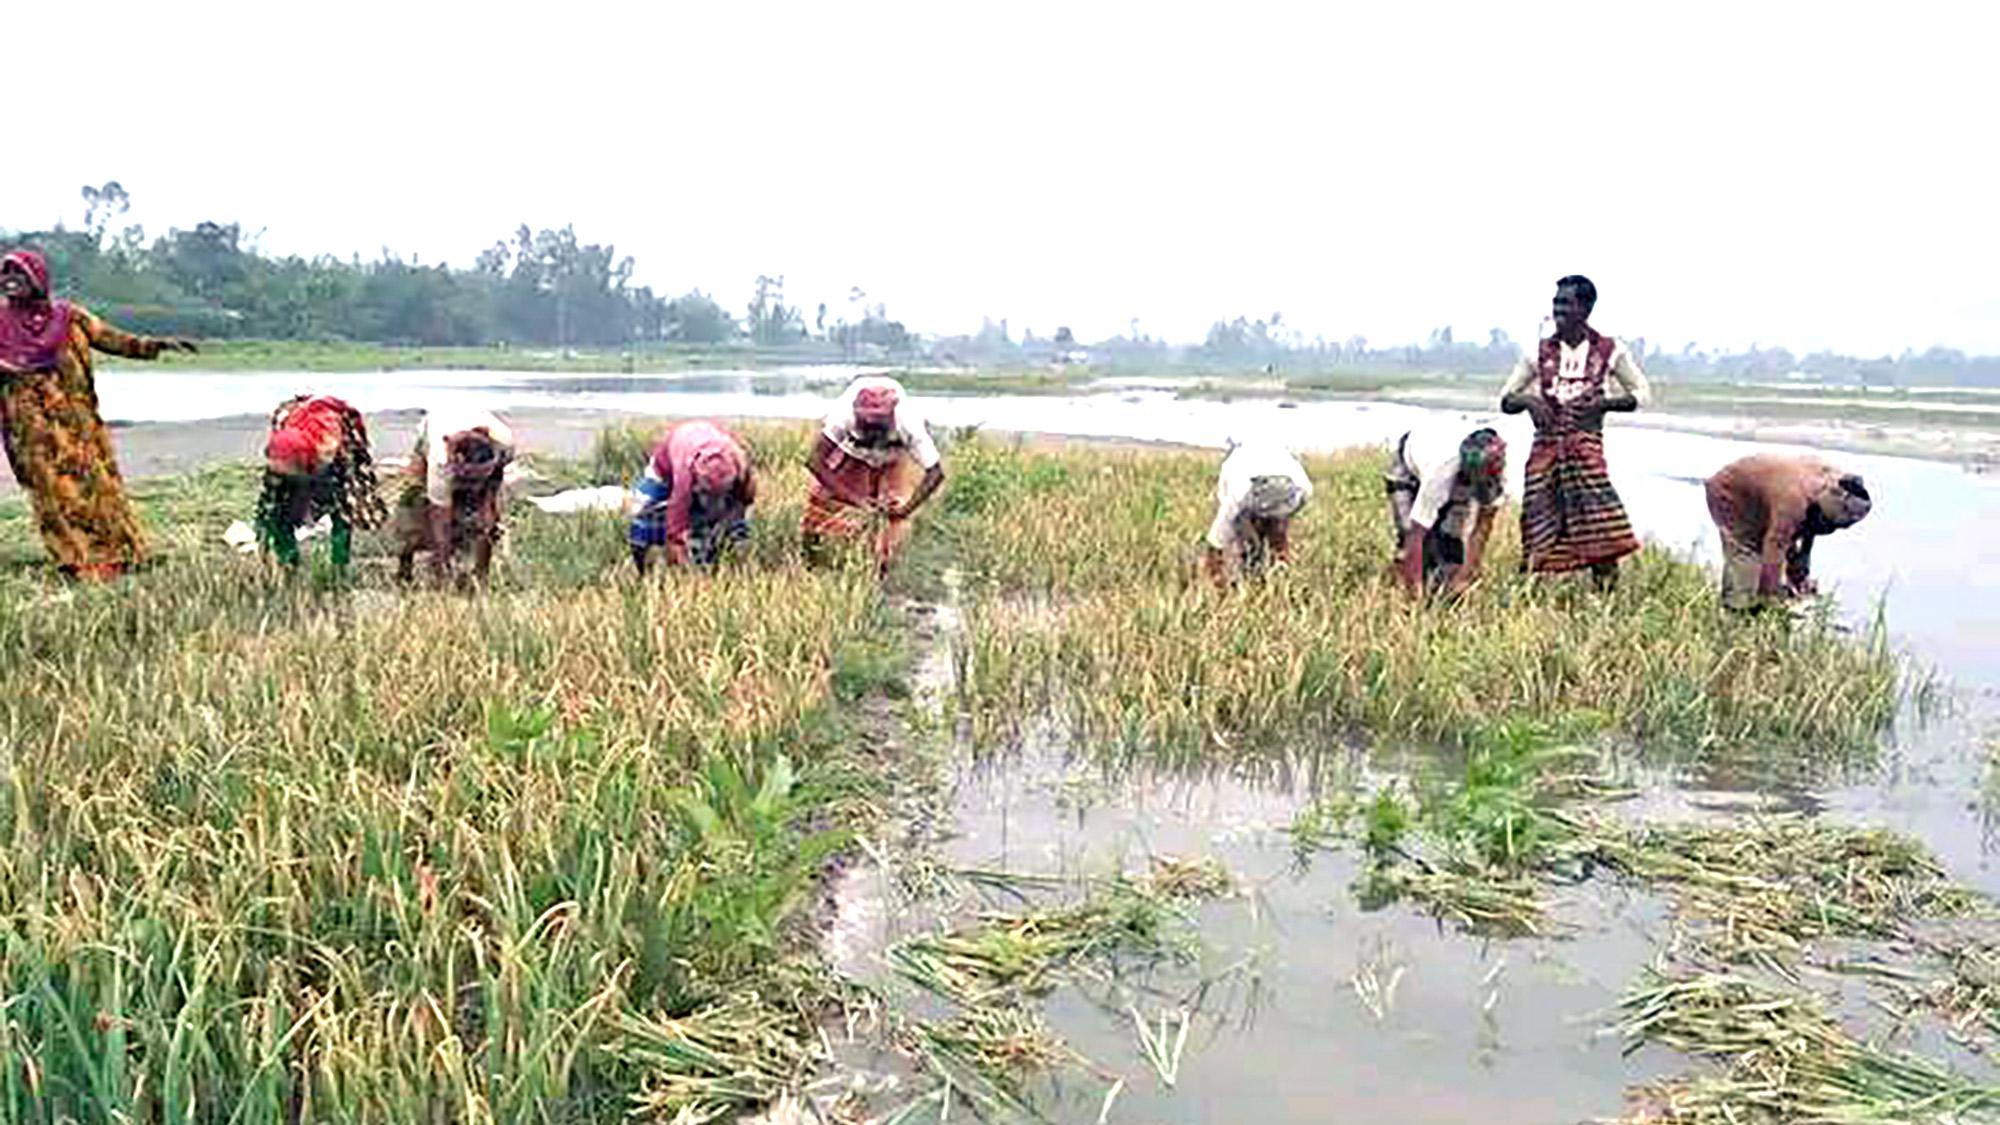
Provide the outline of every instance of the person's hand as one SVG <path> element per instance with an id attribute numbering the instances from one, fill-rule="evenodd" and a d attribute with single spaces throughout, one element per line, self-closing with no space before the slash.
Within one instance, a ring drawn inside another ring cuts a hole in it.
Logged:
<path id="1" fill-rule="evenodd" d="M 1758 592 L 1760 596 L 1769 597 L 1781 596 L 1785 590 L 1778 567 L 1774 564 L 1765 564 L 1759 570 Z"/>
<path id="2" fill-rule="evenodd" d="M 1795 581 L 1791 586 L 1791 591 L 1794 597 L 1808 598 L 1817 596 L 1819 592 L 1816 580 L 1808 577 Z"/>
<path id="3" fill-rule="evenodd" d="M 891 520 L 901 520 L 908 516 L 909 510 L 901 500 L 891 498 L 880 503 L 878 510 L 887 518 Z"/>
<path id="4" fill-rule="evenodd" d="M 1414 598 L 1422 596 L 1422 578 L 1413 579 L 1399 562 L 1392 562 L 1386 570 L 1386 578 L 1404 595 Z"/>
<path id="5" fill-rule="evenodd" d="M 1230 578 L 1227 561 L 1222 551 L 1209 546 L 1204 548 L 1202 559 L 1202 571 L 1211 582 L 1219 588 L 1227 588 Z"/>

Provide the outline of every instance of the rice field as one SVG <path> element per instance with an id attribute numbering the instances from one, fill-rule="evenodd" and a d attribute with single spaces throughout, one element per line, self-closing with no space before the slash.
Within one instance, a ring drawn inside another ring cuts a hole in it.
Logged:
<path id="1" fill-rule="evenodd" d="M 1213 512 L 1214 454 L 1030 450 L 983 443 L 958 451 L 950 506 L 957 511 L 973 603 L 962 684 L 981 737 L 997 744 L 1019 735 L 1023 718 L 1053 708 L 1080 741 L 1112 754 L 1144 753 L 1192 760 L 1294 746 L 1303 738 L 1351 739 L 1375 747 L 1459 745 L 1493 723 L 1526 717 L 1613 732 L 1661 763 L 1749 763 L 1775 771 L 1825 772 L 1867 764 L 1903 687 L 1881 631 L 1856 640 L 1820 622 L 1740 621 L 1719 612 L 1710 577 L 1653 547 L 1628 564 L 1617 591 L 1602 597 L 1580 580 L 1531 580 L 1518 574 L 1518 531 L 1505 517 L 1496 529 L 1484 580 L 1457 605 L 1413 603 L 1386 576 L 1393 545 L 1376 450 L 1307 460 L 1316 492 L 1293 526 L 1293 562 L 1267 580 L 1220 592 L 1196 576 L 1196 547 Z"/>
<path id="2" fill-rule="evenodd" d="M 1404 771 L 1389 789 L 1340 795 L 1300 816 L 1301 847 L 1352 845 L 1378 857 L 1391 893 L 1481 932 L 1541 924 L 1541 884 L 1581 863 L 1680 890 L 1692 920 L 1717 918 L 1732 846 L 1797 860 L 1757 872 L 1755 923 L 1792 937 L 1896 933 L 1896 911 L 1977 912 L 1925 859 L 1876 838 L 1828 851 L 1793 836 L 1709 838 L 1608 828 L 1575 808 L 1617 788 L 1606 761 L 1698 769 L 1724 762 L 1807 776 L 1866 769 L 1910 682 L 1881 635 L 1846 636 L 1824 621 L 1735 621 L 1720 613 L 1707 576 L 1650 548 L 1613 594 L 1520 578 L 1506 520 L 1484 581 L 1456 605 L 1409 602 L 1385 574 L 1391 546 L 1375 454 L 1312 459 L 1317 494 L 1294 528 L 1294 562 L 1262 580 L 1219 591 L 1196 576 L 1196 546 L 1211 514 L 1214 455 L 1033 445 L 960 435 L 947 446 L 948 480 L 887 593 L 865 567 L 808 570 L 795 550 L 807 429 L 750 427 L 762 480 L 750 549 L 711 575 L 632 576 L 618 519 L 516 511 L 491 590 L 478 597 L 395 587 L 380 547 L 362 551 L 355 575 L 283 574 L 220 545 L 221 527 L 251 510 L 255 472 L 230 466 L 137 487 L 163 560 L 128 582 L 76 589 L 47 578 L 19 500 L 0 508 L 0 1121 L 705 1122 L 756 1110 L 828 1073 L 825 1026 L 849 1006 L 875 1002 L 830 975 L 812 943 L 821 876 L 878 829 L 906 741 L 946 736 L 908 704 L 908 631 L 893 594 L 936 592 L 948 566 L 965 603 L 950 707 L 984 752 L 1048 724 L 1104 762 L 1232 763 L 1321 743 L 1363 748 Z M 951 1018 L 897 1022 L 913 1064 L 940 1084 L 906 1108 L 945 1117 L 957 1100 L 996 1118 L 1023 1110 L 1013 1072 L 1087 1066 L 1021 1004 L 1111 956 L 1181 957 L 1188 937 L 1178 903 L 1228 892 L 1228 875 L 1194 857 L 1101 885 L 1082 901 L 972 919 L 894 950 L 896 969 L 963 1008 Z M 1881 1081 L 1970 1110 L 1984 1094 L 1815 1030 L 1830 1057 L 1829 1084 Z M 1969 1028 L 1991 1026 L 1981 948 L 1966 947 L 1923 996 Z M 629 477 L 645 447 L 641 431 L 610 430 L 584 462 L 538 465 L 550 486 Z M 1188 1015 L 1133 1009 L 1134 1034 L 1158 1080 L 1171 1087 L 1188 1037 Z M 1711 1053 L 1692 1016 L 1662 1023 L 1657 1010 L 1684 993 L 1717 1010 L 1736 995 L 1722 988 L 1635 994 L 1631 1010 L 1697 1055 Z M 1807 892 L 1836 869 L 1875 889 L 1842 914 Z"/>
<path id="3" fill-rule="evenodd" d="M 804 488 L 799 435 L 774 430 L 758 450 L 773 467 L 753 557 L 708 577 L 642 583 L 629 575 L 617 520 L 521 515 L 493 591 L 482 598 L 395 590 L 380 559 L 365 558 L 350 588 L 325 574 L 282 577 L 219 546 L 222 523 L 248 513 L 256 479 L 247 468 L 146 485 L 141 492 L 167 558 L 131 582 L 101 589 L 64 587 L 21 565 L 36 549 L 10 504 L 0 616 L 0 839 L 0 1119 L 24 1121 L 556 1121 L 617 1119 L 632 1110 L 705 1117 L 769 1094 L 758 1080 L 702 1084 L 697 1052 L 662 1047 L 663 1029 L 696 1012 L 735 1012 L 799 943 L 791 937 L 823 863 L 864 810 L 869 788 L 844 703 L 900 675 L 880 598 L 866 574 L 802 569 L 784 541 Z"/>

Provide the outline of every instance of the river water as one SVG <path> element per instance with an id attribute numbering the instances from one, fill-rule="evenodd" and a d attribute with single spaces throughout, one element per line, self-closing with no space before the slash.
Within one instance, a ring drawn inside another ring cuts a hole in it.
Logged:
<path id="1" fill-rule="evenodd" d="M 1662 942 L 1660 904 L 1610 888 L 1586 888 L 1565 909 L 1577 931 L 1568 939 L 1485 943 L 1448 933 L 1409 911 L 1360 912 L 1352 899 L 1352 860 L 1330 853 L 1299 862 L 1282 831 L 1323 762 L 1299 762 L 1285 780 L 1102 772 L 1050 740 L 1004 762 L 967 767 L 956 780 L 951 863 L 1019 871 L 1074 872 L 1140 867 L 1151 853 L 1207 854 L 1223 860 L 1253 892 L 1202 909 L 1203 940 L 1236 970 L 1205 993 L 1177 1088 L 1168 1092 L 1136 1058 L 1130 1015 L 1074 989 L 1053 998 L 1050 1021 L 1089 1057 L 1130 1078 L 1109 1121 L 1573 1121 L 1617 1113 L 1626 1086 L 1685 1064 L 1650 1050 L 1628 1058 L 1598 1032 L 1603 1013 Z M 1894 827 L 1920 836 L 1962 880 L 2000 894 L 2000 875 L 1990 865 L 1992 809 L 1982 800 L 1986 747 L 2000 719 L 2000 479 L 1939 460 L 1828 453 L 1828 458 L 1865 475 L 1877 506 L 1864 524 L 1822 541 L 1813 560 L 1821 583 L 1858 627 L 1881 613 L 1899 650 L 1950 683 L 1953 713 L 1927 724 L 1901 723 L 1888 767 L 1868 783 L 1808 796 L 1831 815 Z M 105 415 L 133 422 L 178 421 L 261 413 L 285 395 L 308 389 L 343 395 L 367 411 L 477 402 L 495 409 L 556 407 L 652 416 L 817 417 L 849 371 L 836 368 L 663 377 L 544 376 L 498 372 L 296 375 L 113 371 L 99 377 Z M 1383 443 L 1412 427 L 1494 423 L 1519 451 L 1531 438 L 1526 420 L 1378 402 L 1185 401 L 1160 388 L 1065 396 L 918 396 L 931 425 L 1221 446 L 1230 437 L 1270 435 L 1304 452 Z M 1698 481 L 1732 459 L 1769 446 L 1657 429 L 1613 418 L 1606 439 L 1612 475 L 1641 534 L 1712 566 L 1717 551 Z M 1045 1093 L 1041 1102 L 1055 1120 L 1095 1120 L 1104 1084 L 1080 1081 Z M 1154 1006 L 1181 1004 L 1196 978 L 1155 982 Z M 1387 1006 L 1366 1004 L 1355 982 L 1396 980 Z M 878 908 L 876 948 L 909 924 Z"/>

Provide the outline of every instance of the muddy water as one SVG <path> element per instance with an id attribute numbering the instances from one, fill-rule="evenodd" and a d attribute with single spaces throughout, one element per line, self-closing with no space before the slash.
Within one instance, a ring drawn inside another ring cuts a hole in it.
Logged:
<path id="1" fill-rule="evenodd" d="M 1247 1121 L 1564 1122 L 1616 1114 L 1626 1085 L 1655 1076 L 1672 1060 L 1655 1056 L 1623 1057 L 1617 1041 L 1600 1033 L 1603 1014 L 1660 944 L 1663 911 L 1658 903 L 1604 887 L 1578 887 L 1557 913 L 1572 929 L 1567 939 L 1484 942 L 1451 932 L 1404 907 L 1363 912 L 1350 888 L 1358 873 L 1351 849 L 1297 853 L 1289 828 L 1294 813 L 1321 781 L 1342 777 L 1350 763 L 1295 762 L 1286 786 L 1226 777 L 1184 778 L 1144 770 L 1108 775 L 1045 744 L 968 770 L 954 796 L 961 836 L 947 844 L 948 861 L 968 868 L 1086 876 L 1146 869 L 1151 855 L 1210 856 L 1224 863 L 1239 884 L 1236 893 L 1195 910 L 1204 949 L 1199 966 L 1154 971 L 1119 989 L 1065 988 L 1049 1004 L 1050 1024 L 1094 1063 L 1127 1079 L 1110 1120 L 1147 1122 Z M 1150 1018 L 1187 1008 L 1194 1023 L 1171 1091 L 1140 1053 L 1131 1010 Z M 1071 1084 L 1048 1102 L 1057 1120 L 1092 1120 L 1103 1091 Z"/>
<path id="2" fill-rule="evenodd" d="M 1187 777 L 1144 771 L 1108 775 L 1066 754 L 1053 733 L 1008 760 L 950 762 L 941 859 L 950 866 L 1060 875 L 1142 870 L 1149 854 L 1213 855 L 1233 870 L 1245 892 L 1200 908 L 1203 965 L 1098 990 L 1063 989 L 1050 1001 L 1051 1024 L 1106 1072 L 1127 1078 L 1109 1121 L 1574 1121 L 1615 1113 L 1627 1085 L 1686 1062 L 1651 1050 L 1628 1059 L 1598 1033 L 1602 1014 L 1660 945 L 1660 905 L 1600 885 L 1574 889 L 1562 915 L 1575 929 L 1568 939 L 1486 943 L 1444 931 L 1404 907 L 1368 914 L 1355 903 L 1352 860 L 1339 850 L 1298 858 L 1284 829 L 1317 788 L 1345 776 L 1352 762 L 1306 761 L 1276 775 Z M 1943 857 L 1956 877 L 2000 894 L 2000 870 L 1991 863 L 1996 807 L 1985 797 L 1987 743 L 2000 735 L 2000 479 L 1921 459 L 1831 454 L 1866 475 L 1878 504 L 1868 522 L 1821 542 L 1814 568 L 1857 627 L 1882 612 L 1897 647 L 1950 682 L 1951 715 L 1900 725 L 1881 775 L 1835 791 L 1659 793 L 1655 808 L 1721 815 L 1754 808 L 1796 808 L 1910 831 Z M 933 424 L 1215 445 L 1232 436 L 1266 433 L 1306 450 L 1382 442 L 1416 425 L 1468 426 L 1472 414 L 1374 403 L 1193 402 L 1145 391 L 1072 397 L 925 398 Z M 463 373 L 304 379 L 375 410 L 476 398 L 497 407 L 568 406 L 657 415 L 816 416 L 826 405 L 817 372 L 775 378 L 709 373 L 695 378 L 608 380 Z M 1614 477 L 1642 534 L 1712 565 L 1715 551 L 1698 480 L 1730 460 L 1766 446 L 1615 423 L 1607 441 Z M 935 921 L 899 896 L 895 872 L 860 863 L 844 878 L 833 949 L 842 970 L 898 994 L 879 957 L 894 938 Z M 264 410 L 273 396 L 267 376 L 179 376 L 172 386 L 139 387 L 134 374 L 104 377 L 106 413 L 125 418 L 182 418 Z M 1127 1004 L 1149 1015 L 1188 1006 L 1194 1020 L 1176 1088 L 1169 1092 L 1141 1059 Z M 1042 1091 L 1039 1103 L 1055 1120 L 1097 1120 L 1108 1078 L 1075 1075 Z M 947 610 L 931 627 L 926 689 L 941 703 L 953 622 Z M 1525 420 L 1496 419 L 1512 446 L 1527 448 Z"/>

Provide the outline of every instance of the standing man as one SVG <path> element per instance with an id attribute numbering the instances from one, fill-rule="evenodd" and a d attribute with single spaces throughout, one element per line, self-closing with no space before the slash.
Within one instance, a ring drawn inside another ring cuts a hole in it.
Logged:
<path id="1" fill-rule="evenodd" d="M 1650 402 L 1650 390 L 1638 365 L 1624 344 L 1589 327 L 1588 320 L 1596 300 L 1596 288 L 1588 278 L 1573 274 L 1559 280 L 1552 307 L 1555 335 L 1541 341 L 1535 356 L 1521 358 L 1502 393 L 1501 409 L 1508 414 L 1527 412 L 1535 424 L 1535 438 L 1526 464 L 1521 521 L 1525 569 L 1538 573 L 1560 573 L 1588 568 L 1603 589 L 1614 585 L 1618 561 L 1641 547 L 1609 477 L 1603 449 L 1602 425 L 1605 413 L 1634 411 Z"/>
<path id="2" fill-rule="evenodd" d="M 263 541 L 282 564 L 295 568 L 301 561 L 295 530 L 323 514 L 331 517 L 331 557 L 335 568 L 345 568 L 350 562 L 353 530 L 377 527 L 387 516 L 373 467 L 365 423 L 358 410 L 337 397 L 300 395 L 281 404 L 272 415 L 266 449 L 267 466 L 257 508 L 258 530 Z"/>
<path id="3" fill-rule="evenodd" d="M 1290 560 L 1289 524 L 1310 497 L 1313 485 L 1300 461 L 1281 445 L 1260 439 L 1233 445 L 1218 471 L 1217 509 L 1206 539 L 1204 570 L 1219 585 L 1227 585 L 1233 572 L 1252 575 L 1260 573 L 1271 555 L 1282 563 Z"/>
<path id="4" fill-rule="evenodd" d="M 1460 437 L 1451 431 L 1405 433 L 1394 445 L 1385 480 L 1398 556 L 1395 571 L 1405 590 L 1413 595 L 1426 590 L 1456 595 L 1480 576 L 1487 544 L 1499 509 L 1505 504 L 1506 445 L 1492 427 L 1482 427 Z"/>
<path id="5" fill-rule="evenodd" d="M 1723 559 L 1721 598 L 1725 608 L 1750 611 L 1769 603 L 1817 594 L 1817 587 L 1809 572 L 1814 538 L 1857 524 L 1872 509 L 1872 500 L 1860 475 L 1842 472 L 1813 457 L 1772 453 L 1751 455 L 1731 463 L 1706 481 L 1707 504 L 1720 534 Z"/>
<path id="6" fill-rule="evenodd" d="M 629 537 L 633 561 L 641 575 L 646 572 L 650 548 L 663 548 L 668 566 L 711 566 L 727 544 L 749 539 L 748 511 L 755 501 L 755 483 L 748 453 L 734 436 L 715 422 L 697 420 L 674 424 L 656 445 L 637 490 L 645 501 L 632 520 Z"/>
<path id="7" fill-rule="evenodd" d="M 473 576 L 483 582 L 489 574 L 493 552 L 502 533 L 500 503 L 505 470 L 515 454 L 512 430 L 490 411 L 462 410 L 427 411 L 416 432 L 416 449 L 408 467 L 412 486 L 406 490 L 399 520 L 400 546 L 398 578 L 412 578 L 415 554 L 428 550 L 433 576 L 440 580 L 453 576 L 457 550 L 468 545 L 473 549 Z"/>
<path id="8" fill-rule="evenodd" d="M 875 536 L 874 553 L 879 573 L 884 573 L 909 532 L 909 520 L 945 479 L 940 455 L 923 420 L 898 381 L 880 373 L 856 377 L 830 412 L 806 460 L 812 480 L 801 527 L 802 545 L 809 561 L 823 561 L 827 539 L 853 539 L 863 535 L 869 514 L 879 514 L 884 522 Z"/>

